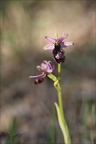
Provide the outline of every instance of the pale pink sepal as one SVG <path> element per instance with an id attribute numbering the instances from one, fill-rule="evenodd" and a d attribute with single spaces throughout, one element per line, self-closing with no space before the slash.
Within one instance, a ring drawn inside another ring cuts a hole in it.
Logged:
<path id="1" fill-rule="evenodd" d="M 48 44 L 44 47 L 42 48 L 45 50 L 53 50 L 54 48 L 54 44 Z"/>
<path id="2" fill-rule="evenodd" d="M 64 39 L 68 37 L 68 34 L 64 35 L 64 36 L 57 39 L 59 43 L 60 42 L 61 43 Z"/>
<path id="3" fill-rule="evenodd" d="M 47 74 L 43 73 L 42 74 L 34 76 L 29 76 L 29 78 L 43 78 L 47 76 L 45 75 Z"/>
<path id="4" fill-rule="evenodd" d="M 45 36 L 45 38 L 54 44 L 55 44 L 56 41 L 57 40 L 48 36 Z"/>
<path id="5" fill-rule="evenodd" d="M 61 48 L 66 48 L 66 47 L 74 45 L 74 43 L 72 42 L 62 42 L 61 44 L 60 42 Z"/>

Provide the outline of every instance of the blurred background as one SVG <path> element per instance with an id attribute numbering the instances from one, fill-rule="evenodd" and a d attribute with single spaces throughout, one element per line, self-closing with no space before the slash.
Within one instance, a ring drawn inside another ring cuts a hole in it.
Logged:
<path id="1" fill-rule="evenodd" d="M 43 60 L 51 60 L 55 64 L 56 68 L 54 74 L 57 75 L 57 65 L 55 61 L 52 56 L 52 52 L 43 50 L 44 46 L 49 43 L 45 38 L 46 35 L 54 38 L 55 32 L 58 32 L 59 37 L 62 36 L 62 33 L 69 34 L 67 39 L 64 41 L 72 41 L 76 44 L 65 49 L 66 60 L 62 67 L 62 85 L 63 101 L 65 114 L 70 132 L 72 140 L 72 144 L 96 144 L 96 39 L 96 8 L 96 4 L 94 0 L 75 1 L 69 0 L 65 0 L 58 1 L 54 0 L 50 1 L 28 0 L 19 1 L 15 0 L 11 1 L 7 0 L 6 1 L 0 0 L 0 39 L 1 51 L 0 55 L 1 59 L 0 82 L 1 86 L 0 91 L 0 131 L 8 132 L 12 123 L 12 119 L 16 116 L 17 124 L 17 133 L 25 133 L 20 139 L 19 144 L 63 144 L 63 137 L 60 129 L 58 123 L 57 116 L 55 112 L 55 108 L 54 104 L 57 100 L 57 93 L 53 86 L 53 83 L 50 79 L 46 78 L 43 83 L 38 85 L 34 85 L 32 78 L 30 81 L 29 76 L 39 74 L 38 70 L 36 68 L 37 65 L 40 65 Z M 52 143 L 52 139 L 54 139 L 54 143 Z"/>

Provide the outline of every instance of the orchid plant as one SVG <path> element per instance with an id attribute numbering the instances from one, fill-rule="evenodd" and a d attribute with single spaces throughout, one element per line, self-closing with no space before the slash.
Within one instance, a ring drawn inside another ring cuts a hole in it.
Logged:
<path id="1" fill-rule="evenodd" d="M 64 48 L 68 48 L 66 47 L 71 46 L 75 43 L 71 42 L 63 42 L 64 39 L 67 38 L 68 34 L 65 35 L 59 38 L 58 39 L 58 35 L 56 33 L 56 38 L 52 38 L 48 36 L 46 36 L 44 37 L 52 43 L 46 45 L 43 49 L 46 50 L 52 50 L 53 54 L 53 56 L 56 62 L 57 62 L 58 68 L 58 74 L 57 78 L 56 76 L 52 74 L 55 68 L 54 64 L 50 61 L 48 61 L 44 60 L 41 64 L 41 66 L 37 66 L 37 68 L 41 73 L 42 74 L 36 76 L 32 76 L 28 77 L 31 78 L 35 79 L 34 83 L 37 84 L 42 83 L 46 76 L 47 76 L 54 82 L 54 86 L 56 89 L 58 93 L 58 105 L 55 101 L 55 105 L 57 112 L 58 120 L 63 136 L 65 144 L 71 144 L 71 140 L 67 124 L 64 114 L 63 105 L 62 97 L 61 82 L 61 64 L 64 63 L 65 59 L 65 53 Z"/>

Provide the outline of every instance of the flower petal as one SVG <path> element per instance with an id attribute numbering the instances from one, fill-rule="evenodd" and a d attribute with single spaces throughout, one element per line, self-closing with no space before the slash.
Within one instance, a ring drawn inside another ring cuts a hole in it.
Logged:
<path id="1" fill-rule="evenodd" d="M 42 49 L 47 50 L 53 50 L 54 49 L 54 45 L 52 44 L 48 44 Z"/>
<path id="2" fill-rule="evenodd" d="M 57 40 L 48 36 L 45 36 L 45 38 L 54 44 L 55 44 L 56 41 Z"/>
<path id="3" fill-rule="evenodd" d="M 41 66 L 37 66 L 37 69 L 42 72 L 46 72 L 48 67 L 48 61 L 44 60 L 41 64 Z"/>
<path id="4" fill-rule="evenodd" d="M 55 67 L 51 61 L 48 61 L 48 66 L 47 71 L 48 73 L 52 73 Z"/>
<path id="5" fill-rule="evenodd" d="M 41 66 L 36 68 L 42 69 L 41 70 L 41 71 L 45 71 L 46 73 L 48 66 L 48 61 L 44 60 L 41 64 Z"/>
<path id="6" fill-rule="evenodd" d="M 54 66 L 52 62 L 50 61 L 48 61 L 44 60 L 41 64 L 41 66 L 37 66 L 37 68 L 38 70 L 46 73 L 46 72 L 51 73 L 52 73 L 55 67 Z"/>
<path id="7" fill-rule="evenodd" d="M 58 42 L 62 43 L 61 42 L 66 38 L 67 38 L 68 34 L 67 34 L 62 37 L 58 38 Z"/>
<path id="8" fill-rule="evenodd" d="M 71 46 L 75 44 L 72 42 L 64 42 L 64 45 L 69 46 Z"/>
<path id="9" fill-rule="evenodd" d="M 46 73 L 44 72 L 42 72 L 42 74 L 35 76 L 29 76 L 29 78 L 45 78 L 46 77 Z"/>
<path id="10" fill-rule="evenodd" d="M 62 48 L 66 48 L 66 47 L 74 45 L 74 43 L 72 42 L 62 42 L 60 43 L 61 47 Z"/>

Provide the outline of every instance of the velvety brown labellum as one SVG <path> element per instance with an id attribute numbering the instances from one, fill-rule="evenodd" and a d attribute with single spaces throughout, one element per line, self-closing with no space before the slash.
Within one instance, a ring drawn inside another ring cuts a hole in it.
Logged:
<path id="1" fill-rule="evenodd" d="M 53 55 L 57 63 L 64 63 L 65 59 L 64 51 L 65 50 L 61 49 L 57 51 L 55 48 L 53 51 Z"/>
<path id="2" fill-rule="evenodd" d="M 34 82 L 34 84 L 38 84 L 43 82 L 44 79 L 42 78 L 36 78 Z"/>

